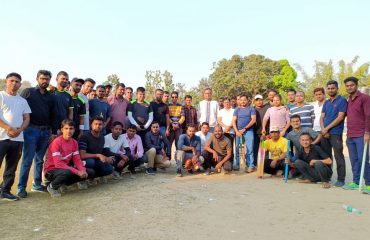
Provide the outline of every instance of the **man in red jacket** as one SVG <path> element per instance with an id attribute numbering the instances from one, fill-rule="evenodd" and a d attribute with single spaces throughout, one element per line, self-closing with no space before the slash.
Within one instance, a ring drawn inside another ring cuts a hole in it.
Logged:
<path id="1" fill-rule="evenodd" d="M 47 188 L 48 191 L 52 197 L 61 197 L 60 187 L 64 185 L 71 185 L 77 182 L 79 182 L 87 178 L 93 178 L 94 174 L 94 170 L 84 167 L 80 157 L 77 141 L 72 138 L 75 130 L 73 121 L 67 119 L 62 121 L 61 125 L 61 129 L 62 135 L 54 139 L 51 143 L 49 147 L 48 155 L 47 160 L 45 164 L 44 170 L 46 179 L 51 182 L 50 183 Z"/>

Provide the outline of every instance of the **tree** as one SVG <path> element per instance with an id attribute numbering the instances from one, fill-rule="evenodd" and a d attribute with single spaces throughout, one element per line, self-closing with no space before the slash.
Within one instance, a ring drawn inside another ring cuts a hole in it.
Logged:
<path id="1" fill-rule="evenodd" d="M 199 82 L 197 87 L 192 87 L 187 93 L 187 94 L 192 96 L 192 99 L 193 105 L 196 105 L 202 100 L 203 96 L 202 94 L 205 88 L 212 88 L 212 83 L 210 79 L 208 78 L 202 78 Z"/>
<path id="2" fill-rule="evenodd" d="M 214 95 L 217 98 L 224 96 L 234 96 L 241 92 L 245 92 L 251 96 L 258 93 L 265 94 L 269 88 L 282 88 L 282 92 L 286 88 L 295 84 L 296 74 L 293 68 L 289 64 L 288 60 L 275 61 L 265 57 L 265 56 L 253 54 L 245 57 L 238 55 L 231 56 L 231 59 L 223 59 L 214 65 L 214 70 L 210 77 L 212 84 Z"/>
<path id="3" fill-rule="evenodd" d="M 108 76 L 106 81 L 103 82 L 103 85 L 105 85 L 109 84 L 113 86 L 113 87 L 117 85 L 119 82 L 120 84 L 119 78 L 116 74 L 112 74 Z"/>
<path id="4" fill-rule="evenodd" d="M 359 88 L 363 87 L 370 86 L 369 63 L 358 64 L 359 57 L 355 56 L 351 62 L 347 63 L 343 60 L 338 61 L 338 68 L 337 72 L 332 60 L 330 60 L 327 62 L 319 61 L 315 61 L 314 67 L 315 71 L 313 75 L 311 76 L 305 72 L 303 68 L 299 65 L 296 65 L 297 70 L 301 72 L 303 76 L 304 83 L 301 84 L 302 90 L 304 90 L 306 94 L 306 101 L 310 102 L 315 101 L 313 93 L 314 88 L 319 87 L 326 87 L 327 80 L 336 80 L 339 85 L 339 95 L 348 96 L 345 90 L 344 81 L 347 77 L 353 76 L 359 78 Z"/>
<path id="5" fill-rule="evenodd" d="M 145 75 L 146 81 L 145 87 L 146 91 L 146 96 L 150 96 L 149 97 L 150 100 L 154 95 L 156 89 L 162 89 L 171 93 L 172 92 L 176 90 L 182 93 L 186 92 L 185 86 L 186 85 L 182 83 L 178 83 L 174 84 L 173 80 L 173 76 L 170 72 L 166 70 L 165 70 L 162 74 L 160 70 L 147 70 Z"/>
<path id="6" fill-rule="evenodd" d="M 297 72 L 294 69 L 289 63 L 288 60 L 284 59 L 279 61 L 278 61 L 280 65 L 280 73 L 277 75 L 273 76 L 272 81 L 274 88 L 278 90 L 279 94 L 283 97 L 283 102 L 284 100 L 285 102 L 287 93 L 286 92 L 287 90 L 293 88 L 294 90 L 297 86 L 297 82 L 296 80 L 297 76 Z"/>

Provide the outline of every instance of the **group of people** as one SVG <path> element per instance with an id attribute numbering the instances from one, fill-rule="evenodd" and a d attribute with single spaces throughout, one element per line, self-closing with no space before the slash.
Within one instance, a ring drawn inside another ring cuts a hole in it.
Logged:
<path id="1" fill-rule="evenodd" d="M 260 93 L 252 97 L 244 93 L 232 98 L 227 97 L 212 101 L 212 88 L 205 88 L 198 107 L 192 106 L 192 96 L 185 95 L 184 105 L 180 104 L 178 92 L 167 92 L 157 88 L 151 102 L 147 101 L 144 88 L 139 86 L 133 99 L 133 89 L 119 82 L 116 86 L 97 85 L 93 79 L 70 78 L 67 72 L 62 71 L 57 74 L 55 87 L 50 84 L 52 76 L 51 71 L 39 70 L 36 77 L 37 83 L 36 87 L 27 88 L 18 94 L 22 79 L 18 73 L 11 73 L 6 76 L 6 89 L 0 92 L 0 165 L 5 158 L 5 166 L 0 198 L 13 201 L 28 197 L 26 189 L 30 170 L 33 162 L 33 192 L 49 192 L 52 197 L 58 197 L 67 190 L 69 185 L 77 183 L 78 188 L 86 190 L 95 178 L 107 183 L 109 175 L 116 180 L 121 179 L 125 167 L 133 175 L 139 167 L 149 175 L 155 175 L 158 169 L 163 170 L 171 166 L 171 155 L 176 162 L 176 175 L 181 178 L 186 170 L 190 174 L 201 172 L 207 175 L 216 172 L 228 173 L 240 170 L 241 161 L 245 159 L 246 173 L 255 172 L 262 151 L 266 151 L 263 171 L 274 176 L 284 169 L 285 162 L 289 162 L 289 175 L 306 183 L 322 182 L 324 189 L 331 186 L 333 159 L 336 163 L 338 179 L 333 186 L 349 189 L 359 189 L 361 163 L 365 144 L 369 142 L 370 120 L 370 96 L 358 91 L 358 78 L 348 77 L 344 82 L 349 96 L 347 100 L 338 94 L 338 82 L 329 80 L 325 89 L 321 87 L 315 89 L 314 94 L 317 101 L 312 104 L 305 103 L 305 92 L 291 89 L 287 93 L 287 103 L 283 106 L 282 97 L 273 88 L 267 92 L 267 104 Z M 345 185 L 346 167 L 343 152 L 343 135 L 345 118 L 347 118 L 347 146 L 352 167 L 353 181 Z M 370 193 L 370 168 L 367 154 L 364 193 Z M 10 191 L 15 179 L 15 173 L 21 157 L 21 161 L 17 194 L 13 195 Z M 172 144 L 177 150 L 172 154 Z"/>

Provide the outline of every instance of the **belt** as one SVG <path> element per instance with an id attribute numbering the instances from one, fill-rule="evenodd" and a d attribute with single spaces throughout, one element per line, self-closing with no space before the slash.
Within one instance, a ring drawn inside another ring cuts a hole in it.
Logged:
<path id="1" fill-rule="evenodd" d="M 52 127 L 48 126 L 40 125 L 29 124 L 29 127 L 38 129 L 43 130 L 48 130 Z"/>

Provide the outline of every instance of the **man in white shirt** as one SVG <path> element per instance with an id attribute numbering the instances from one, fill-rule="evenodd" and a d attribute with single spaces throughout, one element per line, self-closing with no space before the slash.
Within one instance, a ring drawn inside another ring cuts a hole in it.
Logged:
<path id="1" fill-rule="evenodd" d="M 200 152 L 203 153 L 204 151 L 205 144 L 212 135 L 213 134 L 209 132 L 209 124 L 207 122 L 203 122 L 201 125 L 201 130 L 197 132 L 196 133 L 195 135 L 200 137 L 201 141 L 201 148 Z"/>
<path id="2" fill-rule="evenodd" d="M 219 109 L 218 101 L 212 100 L 212 92 L 211 88 L 205 88 L 204 92 L 203 93 L 204 100 L 202 100 L 199 104 L 199 109 L 198 107 L 199 113 L 199 123 L 207 122 L 209 125 L 209 130 L 212 134 L 214 129 L 214 128 L 217 124 L 217 117 Z"/>
<path id="3" fill-rule="evenodd" d="M 313 130 L 317 132 L 321 132 L 320 119 L 323 106 L 324 103 L 326 99 L 325 96 L 325 92 L 324 88 L 320 87 L 318 87 L 314 89 L 314 92 L 315 98 L 317 101 L 313 103 L 315 118 L 313 126 Z"/>
<path id="4" fill-rule="evenodd" d="M 1 188 L 0 199 L 11 201 L 19 200 L 19 198 L 10 193 L 11 188 L 14 183 L 16 169 L 20 158 L 22 154 L 22 148 L 24 139 L 23 136 L 23 130 L 29 125 L 31 110 L 26 100 L 18 95 L 17 92 L 21 85 L 21 76 L 16 73 L 9 73 L 6 78 L 6 90 L 0 92 L 0 167 L 4 158 L 6 162 L 3 177 L 3 181 Z"/>
<path id="5" fill-rule="evenodd" d="M 231 148 L 233 149 L 234 147 L 235 132 L 233 128 L 233 118 L 234 110 L 236 110 L 231 107 L 231 102 L 230 98 L 226 97 L 223 100 L 223 104 L 224 108 L 219 111 L 218 116 L 218 124 L 222 126 L 225 137 L 226 137 L 230 140 L 231 144 Z M 233 151 L 232 152 L 231 160 L 233 163 L 234 156 Z"/>
<path id="6" fill-rule="evenodd" d="M 108 150 L 112 153 L 107 155 L 114 155 L 115 159 L 114 163 L 113 164 L 114 167 L 113 176 L 115 179 L 121 179 L 120 175 L 125 167 L 128 165 L 131 165 L 132 162 L 130 150 L 129 146 L 127 142 L 122 134 L 123 124 L 120 122 L 114 122 L 111 129 L 112 133 L 105 135 L 104 140 L 104 149 Z"/>

